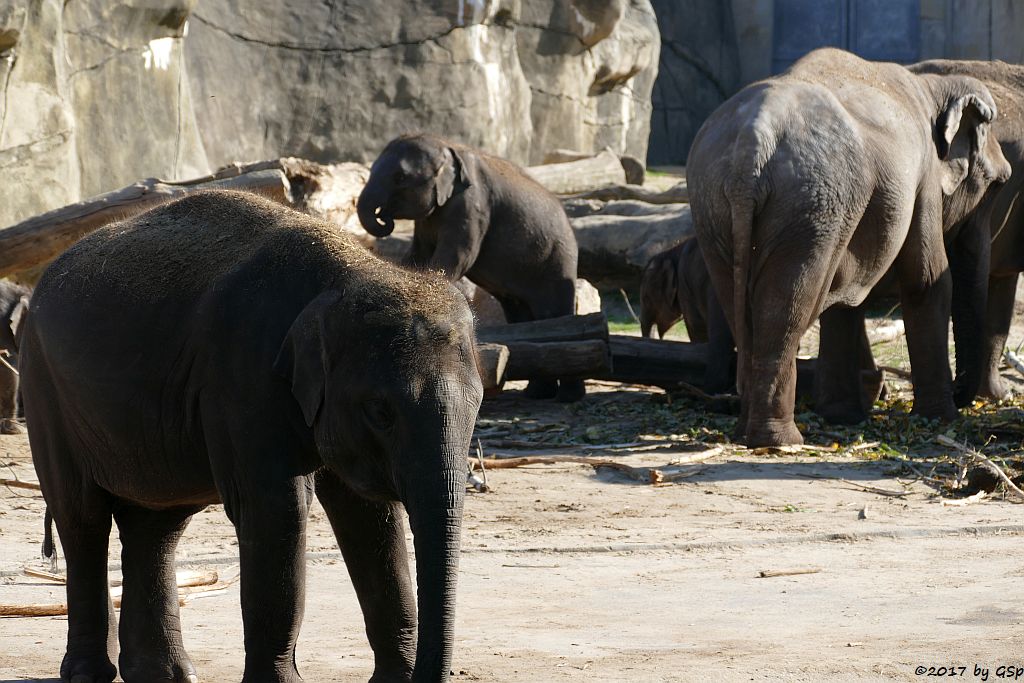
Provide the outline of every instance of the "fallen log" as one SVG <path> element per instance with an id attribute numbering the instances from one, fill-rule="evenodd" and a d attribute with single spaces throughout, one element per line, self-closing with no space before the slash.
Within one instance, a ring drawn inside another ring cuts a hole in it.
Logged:
<path id="1" fill-rule="evenodd" d="M 506 341 L 509 355 L 506 371 L 506 377 L 511 380 L 555 378 L 588 378 L 601 376 L 611 372 L 612 362 L 608 344 L 599 338 L 579 341 L 551 341 L 542 343 Z"/>
<path id="2" fill-rule="evenodd" d="M 657 191 L 641 187 L 635 184 L 617 185 L 610 185 L 581 192 L 565 197 L 566 200 L 595 200 L 605 202 L 625 200 L 634 200 L 656 205 L 675 204 L 685 204 L 689 202 L 687 183 L 683 181 L 672 187 L 662 191 Z"/>
<path id="3" fill-rule="evenodd" d="M 509 347 L 497 344 L 478 344 L 477 348 L 479 361 L 478 369 L 484 390 L 500 389 L 504 383 L 509 356 Z"/>
<path id="4" fill-rule="evenodd" d="M 552 193 L 562 195 L 573 194 L 608 185 L 626 185 L 626 175 L 619 157 L 611 151 L 606 149 L 597 155 L 575 161 L 527 167 L 525 172 Z"/>
<path id="5" fill-rule="evenodd" d="M 477 329 L 477 340 L 482 343 L 506 344 L 510 342 L 530 342 L 534 343 L 597 340 L 608 340 L 608 325 L 606 316 L 601 312 L 582 315 L 564 316 L 527 322 L 481 327 Z"/>
<path id="6" fill-rule="evenodd" d="M 28 269 L 53 259 L 83 237 L 109 223 L 143 211 L 169 199 L 200 189 L 232 189 L 256 192 L 283 203 L 288 203 L 290 187 L 284 171 L 273 169 L 237 172 L 237 168 L 231 167 L 221 175 L 216 174 L 188 181 L 172 182 L 149 178 L 120 189 L 30 218 L 0 232 L 0 276 Z"/>

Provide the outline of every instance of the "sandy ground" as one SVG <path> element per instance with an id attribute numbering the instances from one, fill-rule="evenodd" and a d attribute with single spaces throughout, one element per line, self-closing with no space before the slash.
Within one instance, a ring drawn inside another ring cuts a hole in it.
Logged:
<path id="1" fill-rule="evenodd" d="M 965 666 L 964 679 L 985 668 L 993 681 L 999 666 L 1024 667 L 1024 610 L 1018 598 L 1024 578 L 1020 549 L 1024 532 L 1024 508 L 995 498 L 963 507 L 943 506 L 935 489 L 911 479 L 899 463 L 852 454 L 756 454 L 728 448 L 713 459 L 689 467 L 688 478 L 655 487 L 580 465 L 543 465 L 489 472 L 490 493 L 471 493 L 467 499 L 453 680 L 544 681 L 922 680 L 916 667 Z M 356 600 L 322 511 L 315 507 L 311 521 L 307 610 L 298 651 L 299 669 L 309 681 L 366 681 L 373 667 Z M 0 604 L 63 602 L 63 588 L 21 575 L 24 566 L 40 567 L 43 500 L 31 491 L 0 487 Z M 182 609 L 185 641 L 204 681 L 239 680 L 243 662 L 237 584 L 215 596 L 194 600 Z M 0 618 L 0 680 L 54 680 L 62 656 L 67 623 L 64 617 Z M 218 506 L 196 515 L 177 553 L 184 566 L 213 567 L 226 576 L 237 570 L 234 533 Z M 551 403 L 527 403 L 512 391 L 484 404 L 480 433 L 490 433 L 511 416 L 530 414 L 538 428 L 582 420 L 580 410 Z M 615 410 L 642 410 L 656 398 L 646 391 L 613 391 L 605 385 L 589 398 L 601 423 Z M 34 480 L 26 437 L 0 437 L 1 476 Z M 632 465 L 664 465 L 695 447 L 680 440 L 659 449 L 618 451 L 608 456 Z M 769 578 L 758 577 L 765 570 L 814 572 Z M 909 494 L 897 498 L 862 489 L 863 485 Z M 112 540 L 111 567 L 117 567 L 117 535 Z"/>
<path id="2" fill-rule="evenodd" d="M 651 486 L 587 466 L 559 464 L 490 471 L 491 492 L 467 495 L 453 681 L 916 681 L 941 677 L 971 680 L 1024 680 L 1024 608 L 1018 596 L 1024 583 L 1024 508 L 996 497 L 965 506 L 951 506 L 901 462 L 864 450 L 756 453 L 729 446 L 712 459 L 687 467 L 688 476 L 668 485 Z M 697 409 L 667 403 L 661 392 L 593 384 L 583 407 L 524 401 L 515 390 L 485 402 L 477 427 L 486 453 L 511 455 L 524 439 L 530 453 L 595 454 L 636 466 L 666 464 L 715 440 L 714 419 Z M 324 514 L 316 505 L 310 518 L 307 608 L 297 656 L 300 670 L 308 681 L 367 680 L 373 665 L 358 606 Z M 0 486 L 0 604 L 63 602 L 63 587 L 22 575 L 24 567 L 46 567 L 39 557 L 44 503 L 36 492 Z M 194 600 L 181 609 L 185 641 L 202 680 L 217 683 L 241 678 L 243 655 L 237 584 L 213 596 Z M 0 681 L 55 681 L 66 638 L 66 618 L 0 618 Z M 182 566 L 216 570 L 225 578 L 237 573 L 237 543 L 219 505 L 196 515 L 177 552 Z M 35 481 L 26 437 L 0 436 L 0 477 Z M 875 350 L 885 362 L 906 367 L 905 340 Z M 580 433 L 601 444 L 622 439 L 644 439 L 644 447 L 604 449 L 579 444 Z M 907 453 L 925 472 L 935 463 L 926 453 Z M 1008 342 L 1012 348 L 1024 339 L 1024 324 L 1017 323 Z M 115 531 L 111 541 L 111 567 L 116 570 L 119 553 Z M 1023 422 L 1019 407 L 1006 412 L 1012 427 Z M 811 572 L 761 579 L 762 571 Z M 1021 392 L 1021 378 L 1007 371 L 1007 379 Z M 864 486 L 904 494 L 896 497 L 866 490 Z"/>

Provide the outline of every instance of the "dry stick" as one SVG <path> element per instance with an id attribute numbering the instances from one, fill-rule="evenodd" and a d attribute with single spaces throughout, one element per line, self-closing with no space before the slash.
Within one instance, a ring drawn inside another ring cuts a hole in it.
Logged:
<path id="1" fill-rule="evenodd" d="M 6 359 L 5 357 L 7 354 L 3 352 L 0 356 L 0 365 L 5 367 L 16 376 L 20 377 L 20 374 L 17 369 L 12 366 Z"/>
<path id="2" fill-rule="evenodd" d="M 963 507 L 982 500 L 987 496 L 987 491 L 982 490 L 974 494 L 965 498 L 959 499 L 952 499 L 942 498 L 938 501 L 942 506 L 951 507 Z"/>
<path id="3" fill-rule="evenodd" d="M 909 381 L 912 380 L 912 375 L 910 371 L 892 366 L 882 365 L 877 368 L 898 377 Z"/>
<path id="4" fill-rule="evenodd" d="M 634 311 L 626 294 L 624 289 L 620 288 L 620 293 L 631 316 L 636 323 L 640 325 L 640 320 Z"/>
<path id="5" fill-rule="evenodd" d="M 935 438 L 938 443 L 956 450 L 962 454 L 971 457 L 995 474 L 1004 484 L 1013 493 L 1022 501 L 1024 501 L 1024 492 L 1007 476 L 1003 470 L 986 456 L 979 452 L 958 443 L 952 439 L 944 435 L 940 435 Z"/>
<path id="6" fill-rule="evenodd" d="M 804 569 L 782 570 L 763 570 L 758 573 L 758 578 L 769 578 L 809 574 L 819 573 L 823 570 L 819 568 L 808 568 Z"/>
<path id="7" fill-rule="evenodd" d="M 866 491 L 880 495 L 892 497 L 902 497 L 910 495 L 911 491 L 896 491 L 873 486 L 867 485 L 841 478 L 837 479 L 837 480 L 843 483 L 857 487 Z"/>
<path id="8" fill-rule="evenodd" d="M 15 479 L 0 478 L 0 484 L 13 488 L 18 488 L 38 491 L 42 489 L 38 483 L 26 482 Z"/>
<path id="9" fill-rule="evenodd" d="M 1004 354 L 1004 358 L 1007 364 L 1009 365 L 1019 373 L 1024 375 L 1024 362 L 1014 351 L 1006 350 Z"/>

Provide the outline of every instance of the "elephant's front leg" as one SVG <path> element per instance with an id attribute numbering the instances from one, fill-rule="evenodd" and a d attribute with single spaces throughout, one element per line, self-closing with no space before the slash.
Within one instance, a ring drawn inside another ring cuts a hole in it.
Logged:
<path id="1" fill-rule="evenodd" d="M 1008 276 L 992 277 L 989 282 L 985 331 L 982 341 L 982 375 L 978 394 L 991 399 L 1004 399 L 1008 392 L 999 371 L 1003 361 L 1003 353 L 1013 317 L 1018 274 Z"/>
<path id="2" fill-rule="evenodd" d="M 327 514 L 341 549 L 363 613 L 367 636 L 375 657 L 373 681 L 411 681 L 416 654 L 416 599 L 409 573 L 408 559 L 399 505 L 395 503 L 370 501 L 357 495 L 328 470 L 322 470 L 317 476 L 316 493 Z"/>
<path id="3" fill-rule="evenodd" d="M 119 628 L 121 651 L 119 660 L 121 677 L 126 683 L 141 682 L 194 683 L 199 679 L 182 641 L 174 562 L 175 548 L 191 516 L 201 508 L 196 507 L 154 510 L 123 504 L 114 513 L 122 543 L 122 559 L 124 587 Z"/>
<path id="4" fill-rule="evenodd" d="M 303 614 L 305 575 L 305 526 L 312 495 L 311 477 L 299 477 L 282 481 L 256 477 L 246 481 L 237 481 L 233 487 L 234 495 L 224 496 L 225 510 L 235 526 L 240 548 L 241 602 L 245 647 L 245 663 L 243 683 L 296 683 L 301 680 L 295 664 L 295 646 Z"/>
<path id="5" fill-rule="evenodd" d="M 896 262 L 915 397 L 913 413 L 929 418 L 954 419 L 958 413 L 953 400 L 953 385 L 948 356 L 948 331 L 951 306 L 952 282 L 941 237 L 941 203 L 936 201 L 920 207 L 911 224 L 910 232 Z"/>

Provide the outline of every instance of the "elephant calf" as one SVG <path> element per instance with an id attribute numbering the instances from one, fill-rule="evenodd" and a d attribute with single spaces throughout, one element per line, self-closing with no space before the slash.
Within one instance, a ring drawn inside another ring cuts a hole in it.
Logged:
<path id="1" fill-rule="evenodd" d="M 380 238 L 392 234 L 395 219 L 415 220 L 414 238 L 406 264 L 442 271 L 451 282 L 465 276 L 498 299 L 510 323 L 574 314 L 578 251 L 575 236 L 559 200 L 510 162 L 429 134 L 403 135 L 391 141 L 372 166 L 370 177 L 357 202 L 361 224 L 370 234 Z M 582 379 L 532 380 L 526 394 L 535 398 L 557 397 L 560 401 L 576 401 L 586 393 Z"/>
<path id="2" fill-rule="evenodd" d="M 231 192 L 200 192 L 95 232 L 66 251 L 43 273 L 22 333 L 23 396 L 33 457 L 46 503 L 57 526 L 67 562 L 68 640 L 60 677 L 78 682 L 110 682 L 114 677 L 115 621 L 107 586 L 107 552 L 112 516 L 122 540 L 123 596 L 120 617 L 120 673 L 125 682 L 194 681 L 196 673 L 182 643 L 175 586 L 174 549 L 192 514 L 221 501 L 239 539 L 246 681 L 298 681 L 294 650 L 303 612 L 305 523 L 314 492 L 328 515 L 359 599 L 375 661 L 374 680 L 447 681 L 450 663 L 466 457 L 482 392 L 477 366 L 473 319 L 464 297 L 436 275 L 412 273 L 383 262 L 334 227 L 254 196 Z M 418 593 L 411 586 L 399 501 L 408 512 L 416 553 Z"/>
<path id="3" fill-rule="evenodd" d="M 16 370 L 18 353 L 18 332 L 20 323 L 28 309 L 31 292 L 28 288 L 5 280 L 0 281 L 0 352 L 5 357 L 0 365 L 0 434 L 18 434 L 20 430 L 15 421 L 17 410 L 17 398 L 19 383 L 19 376 Z"/>

